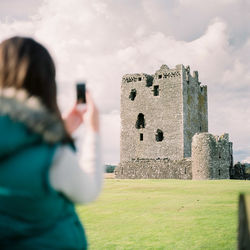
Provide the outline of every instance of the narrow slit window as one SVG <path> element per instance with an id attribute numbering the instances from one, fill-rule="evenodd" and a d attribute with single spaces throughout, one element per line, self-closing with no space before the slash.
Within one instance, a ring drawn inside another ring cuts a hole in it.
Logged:
<path id="1" fill-rule="evenodd" d="M 218 173 L 220 177 L 221 173 L 221 172 L 219 168 Z"/>
<path id="2" fill-rule="evenodd" d="M 145 128 L 145 122 L 144 115 L 141 113 L 139 113 L 137 119 L 136 123 L 136 127 L 137 129 L 144 128 Z"/>
<path id="3" fill-rule="evenodd" d="M 154 91 L 153 89 L 154 95 L 155 96 L 159 96 L 159 86 L 157 85 L 155 86 L 154 87 Z"/>
<path id="4" fill-rule="evenodd" d="M 156 136 L 155 134 L 156 140 L 157 142 L 162 141 L 164 139 L 163 134 L 163 133 L 159 128 L 156 132 Z"/>
<path id="5" fill-rule="evenodd" d="M 140 133 L 140 141 L 143 141 L 143 135 L 144 134 Z"/>

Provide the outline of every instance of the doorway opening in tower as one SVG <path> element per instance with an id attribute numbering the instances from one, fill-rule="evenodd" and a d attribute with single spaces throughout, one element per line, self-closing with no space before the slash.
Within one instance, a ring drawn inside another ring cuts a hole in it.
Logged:
<path id="1" fill-rule="evenodd" d="M 155 137 L 156 137 L 156 141 L 158 142 L 163 140 L 164 138 L 162 130 L 158 129 L 157 129 Z"/>
<path id="2" fill-rule="evenodd" d="M 145 128 L 145 123 L 144 114 L 140 113 L 139 112 L 136 123 L 136 127 L 137 129 L 144 128 Z"/>
<path id="3" fill-rule="evenodd" d="M 130 93 L 129 97 L 133 102 L 136 96 L 136 89 L 132 89 Z"/>

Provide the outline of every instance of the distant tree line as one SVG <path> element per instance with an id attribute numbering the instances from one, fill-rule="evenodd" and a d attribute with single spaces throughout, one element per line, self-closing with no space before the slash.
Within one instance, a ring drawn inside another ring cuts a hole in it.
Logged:
<path id="1" fill-rule="evenodd" d="M 250 163 L 243 163 L 237 162 L 234 166 L 230 167 L 230 179 L 235 179 L 250 180 Z"/>
<path id="2" fill-rule="evenodd" d="M 115 169 L 117 166 L 115 165 L 105 165 L 105 172 L 108 173 L 113 173 Z"/>

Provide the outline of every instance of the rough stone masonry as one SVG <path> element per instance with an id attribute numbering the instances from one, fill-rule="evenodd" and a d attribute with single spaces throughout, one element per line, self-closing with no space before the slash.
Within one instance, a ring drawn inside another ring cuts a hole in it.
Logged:
<path id="1" fill-rule="evenodd" d="M 199 80 L 197 70 L 191 76 L 189 66 L 178 65 L 173 69 L 169 69 L 167 65 L 162 65 L 160 69 L 153 75 L 149 75 L 144 73 L 138 74 L 128 74 L 123 76 L 121 87 L 121 114 L 120 163 L 115 172 L 116 178 L 166 178 L 189 179 L 214 179 L 229 178 L 229 169 L 232 164 L 232 145 L 227 134 L 220 136 L 214 136 L 208 133 L 207 86 L 202 86 Z"/>

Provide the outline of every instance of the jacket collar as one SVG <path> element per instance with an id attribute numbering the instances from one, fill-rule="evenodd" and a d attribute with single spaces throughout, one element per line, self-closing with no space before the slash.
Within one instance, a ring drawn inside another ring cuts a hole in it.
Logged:
<path id="1" fill-rule="evenodd" d="M 42 103 L 38 97 L 29 96 L 26 90 L 18 90 L 14 88 L 0 88 L 0 115 L 6 115 L 10 117 L 13 121 L 20 122 L 26 125 L 30 129 L 34 132 L 40 134 L 46 142 L 50 143 L 54 143 L 62 141 L 65 137 L 65 130 L 61 120 L 54 114 L 51 113 Z"/>

